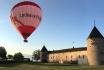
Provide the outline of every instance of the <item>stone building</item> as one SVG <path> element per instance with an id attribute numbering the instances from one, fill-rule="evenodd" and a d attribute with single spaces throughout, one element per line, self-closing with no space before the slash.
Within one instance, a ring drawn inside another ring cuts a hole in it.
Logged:
<path id="1" fill-rule="evenodd" d="M 48 51 L 44 45 L 43 48 L 41 50 L 41 62 L 50 62 L 61 63 L 65 63 L 80 64 L 95 65 L 100 65 L 104 64 L 104 38 L 103 36 L 95 26 L 94 27 L 88 37 L 86 43 L 87 41 L 87 47 L 83 47 L 75 48 L 74 47 L 72 48 L 57 50 L 52 51 Z"/>
<path id="2" fill-rule="evenodd" d="M 94 27 L 87 40 L 87 54 L 89 65 L 103 65 L 104 63 L 104 38 L 102 34 L 100 33 L 96 27 Z"/>

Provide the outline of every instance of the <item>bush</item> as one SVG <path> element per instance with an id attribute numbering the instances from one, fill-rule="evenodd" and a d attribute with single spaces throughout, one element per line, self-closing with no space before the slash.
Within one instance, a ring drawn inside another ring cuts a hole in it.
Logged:
<path id="1" fill-rule="evenodd" d="M 8 55 L 7 58 L 9 59 L 13 59 L 13 55 Z"/>
<path id="2" fill-rule="evenodd" d="M 14 57 L 12 58 L 16 61 L 23 61 L 24 59 L 24 58 L 23 54 L 19 52 L 20 53 L 15 53 Z"/>

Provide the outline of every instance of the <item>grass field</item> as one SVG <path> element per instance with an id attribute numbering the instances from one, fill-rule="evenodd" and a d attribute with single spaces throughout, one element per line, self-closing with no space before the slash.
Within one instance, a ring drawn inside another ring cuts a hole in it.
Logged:
<path id="1" fill-rule="evenodd" d="M 0 70 L 104 70 L 104 66 L 77 66 L 73 65 L 75 66 L 67 65 L 61 65 L 47 64 L 39 64 L 35 63 L 37 64 L 33 63 L 32 64 L 30 63 L 26 64 L 26 63 L 22 64 L 0 64 Z"/>

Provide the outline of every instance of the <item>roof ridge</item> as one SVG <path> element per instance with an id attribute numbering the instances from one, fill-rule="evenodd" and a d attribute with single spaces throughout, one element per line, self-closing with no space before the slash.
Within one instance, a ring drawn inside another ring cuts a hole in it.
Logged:
<path id="1" fill-rule="evenodd" d="M 82 51 L 87 49 L 87 47 L 79 47 L 75 48 L 71 48 L 58 50 L 51 51 L 47 51 L 50 53 L 54 53 L 67 52 L 78 51 Z"/>

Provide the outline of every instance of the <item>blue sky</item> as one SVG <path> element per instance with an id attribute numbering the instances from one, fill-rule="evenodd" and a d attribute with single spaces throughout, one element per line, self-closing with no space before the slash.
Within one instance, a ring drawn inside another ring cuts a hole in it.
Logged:
<path id="1" fill-rule="evenodd" d="M 86 45 L 86 40 L 94 25 L 94 20 L 96 20 L 96 25 L 97 27 L 104 36 L 104 0 L 29 0 L 27 1 L 32 1 L 38 4 L 39 4 L 42 9 L 42 20 L 39 26 L 33 34 L 28 38 L 29 42 L 24 44 L 22 36 L 18 33 L 12 24 L 10 20 L 10 12 L 12 7 L 16 4 L 20 2 L 24 1 L 26 0 L 2 0 L 0 3 L 0 45 L 5 47 L 8 53 L 9 54 L 13 54 L 17 52 L 21 52 L 24 54 L 32 54 L 33 51 L 37 49 L 41 49 L 43 45 L 47 45 L 46 46 L 48 50 L 59 49 L 72 48 L 73 46 L 73 41 L 75 42 L 74 45 L 76 47 L 85 47 Z"/>

